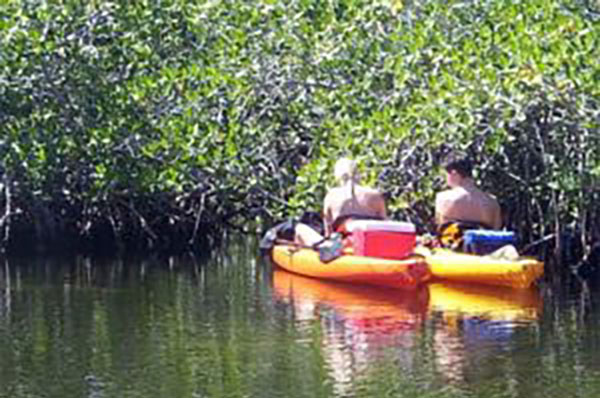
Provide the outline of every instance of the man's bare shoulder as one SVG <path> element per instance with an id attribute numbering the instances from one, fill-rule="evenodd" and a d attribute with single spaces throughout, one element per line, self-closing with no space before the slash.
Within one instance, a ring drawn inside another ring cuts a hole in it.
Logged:
<path id="1" fill-rule="evenodd" d="M 462 196 L 465 193 L 460 190 L 454 189 L 450 189 L 436 193 L 436 201 L 443 201 L 454 200 Z"/>

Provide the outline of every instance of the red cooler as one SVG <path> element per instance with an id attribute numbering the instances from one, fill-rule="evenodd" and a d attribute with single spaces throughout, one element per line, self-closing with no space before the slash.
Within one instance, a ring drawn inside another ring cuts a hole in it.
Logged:
<path id="1" fill-rule="evenodd" d="M 345 223 L 345 229 L 352 235 L 352 239 L 354 254 L 357 255 L 395 259 L 403 259 L 413 252 L 416 245 L 416 229 L 414 224 L 408 222 L 390 221 L 366 220 L 353 220 Z"/>

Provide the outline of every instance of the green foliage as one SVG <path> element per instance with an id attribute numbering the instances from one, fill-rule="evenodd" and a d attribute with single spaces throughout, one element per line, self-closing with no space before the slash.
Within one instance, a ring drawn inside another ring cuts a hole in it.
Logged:
<path id="1" fill-rule="evenodd" d="M 510 225 L 529 241 L 579 223 L 585 241 L 598 234 L 590 220 L 597 216 L 599 89 L 599 27 L 594 3 L 571 0 L 493 1 L 334 1 L 328 2 L 214 1 L 60 2 L 8 0 L 0 5 L 0 160 L 3 167 L 6 215 L 3 222 L 5 240 L 8 224 L 41 218 L 39 211 L 85 235 L 96 225 L 108 223 L 117 238 L 135 232 L 151 242 L 178 229 L 193 242 L 201 228 L 210 234 L 228 225 L 246 226 L 257 219 L 266 224 L 306 208 L 319 208 L 336 158 L 348 154 L 360 159 L 367 180 L 385 191 L 393 217 L 414 220 L 422 229 L 431 227 L 433 196 L 442 186 L 438 162 L 452 148 L 472 154 L 479 162 L 478 175 L 485 187 L 500 197 Z M 56 208 L 68 209 L 68 219 Z"/>

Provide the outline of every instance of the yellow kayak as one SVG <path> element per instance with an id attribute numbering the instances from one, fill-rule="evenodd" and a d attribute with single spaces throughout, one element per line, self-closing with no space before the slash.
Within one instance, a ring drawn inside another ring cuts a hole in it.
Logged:
<path id="1" fill-rule="evenodd" d="M 544 263 L 529 257 L 519 257 L 514 259 L 498 258 L 488 255 L 478 255 L 459 253 L 440 248 L 430 249 L 423 247 L 418 247 L 415 252 L 422 255 L 427 263 L 433 279 L 448 281 L 463 282 L 479 284 L 505 286 L 524 289 L 529 287 L 544 274 Z"/>
<path id="2" fill-rule="evenodd" d="M 343 282 L 399 288 L 412 290 L 431 277 L 423 258 L 417 256 L 399 260 L 344 254 L 332 261 L 325 263 L 320 260 L 317 250 L 306 248 L 300 248 L 292 244 L 276 244 L 271 251 L 271 257 L 274 263 L 285 270 L 306 276 Z"/>

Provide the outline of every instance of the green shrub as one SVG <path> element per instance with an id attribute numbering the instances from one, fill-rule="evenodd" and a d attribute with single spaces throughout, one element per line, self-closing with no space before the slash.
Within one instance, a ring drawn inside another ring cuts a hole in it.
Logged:
<path id="1" fill-rule="evenodd" d="M 442 186 L 438 163 L 450 149 L 471 153 L 479 163 L 478 176 L 484 187 L 500 198 L 509 224 L 527 243 L 572 228 L 586 246 L 597 237 L 598 190 L 596 182 L 600 169 L 598 148 L 600 31 L 594 2 L 548 0 L 514 1 L 315 1 L 283 2 L 266 0 L 209 2 L 167 0 L 130 3 L 65 1 L 60 4 L 43 1 L 8 0 L 0 8 L 0 155 L 3 176 L 2 225 L 4 248 L 19 240 L 17 235 L 51 239 L 57 230 L 88 243 L 103 237 L 128 245 L 167 247 L 181 241 L 194 245 L 231 227 L 252 230 L 308 208 L 318 209 L 329 183 L 333 161 L 343 154 L 358 158 L 368 181 L 385 191 L 393 217 L 415 221 L 422 230 L 431 228 L 433 197 Z"/>

